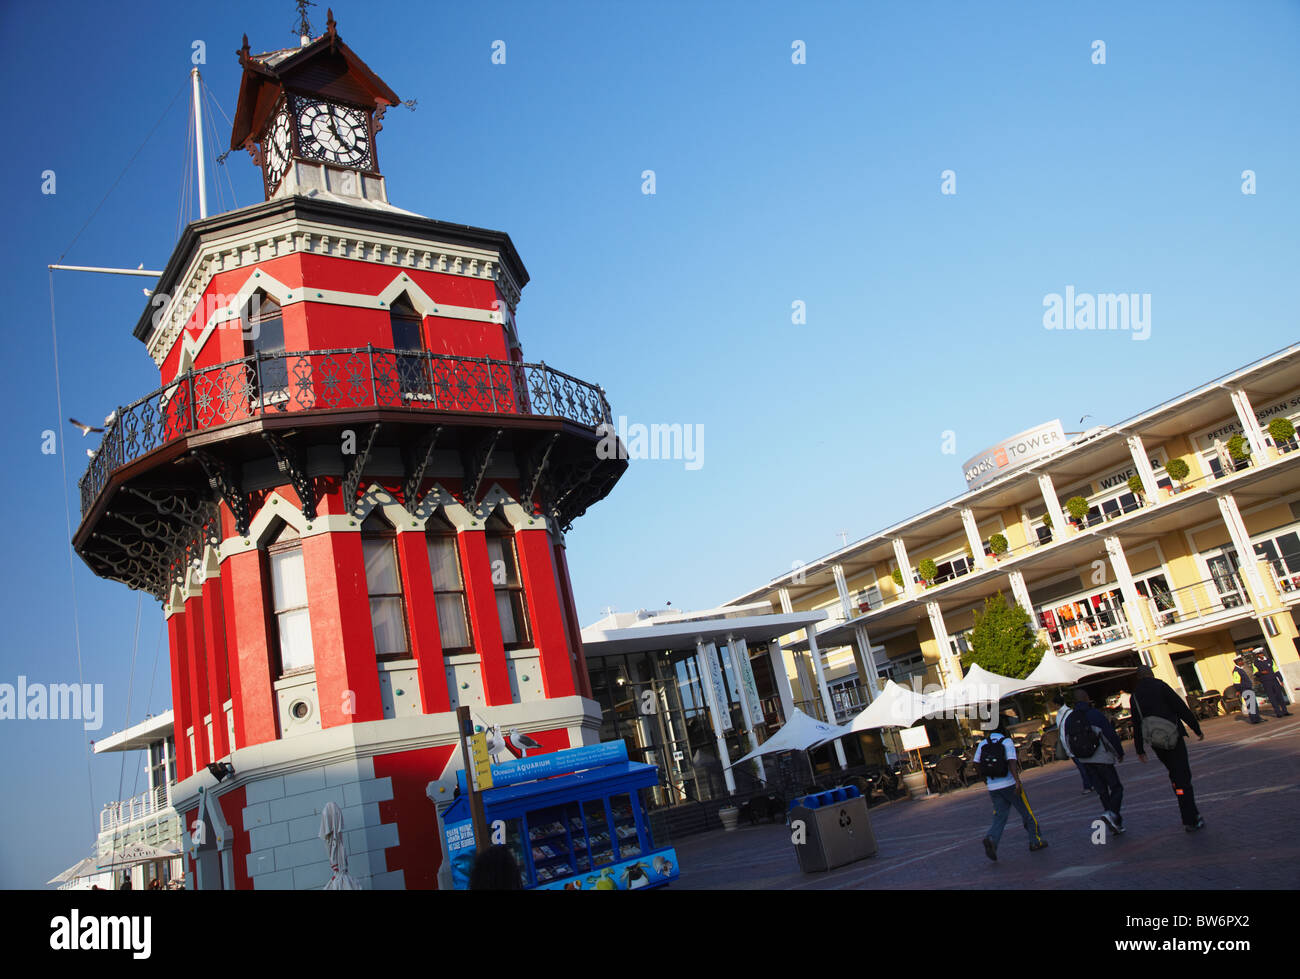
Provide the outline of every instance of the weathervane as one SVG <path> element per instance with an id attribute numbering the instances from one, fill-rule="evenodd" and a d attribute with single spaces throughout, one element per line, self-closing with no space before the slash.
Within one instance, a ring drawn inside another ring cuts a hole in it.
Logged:
<path id="1" fill-rule="evenodd" d="M 307 8 L 316 4 L 310 0 L 296 0 L 296 5 L 298 9 L 299 22 L 291 31 L 299 36 L 301 42 L 304 46 L 310 42 L 311 36 L 311 27 L 308 16 Z"/>

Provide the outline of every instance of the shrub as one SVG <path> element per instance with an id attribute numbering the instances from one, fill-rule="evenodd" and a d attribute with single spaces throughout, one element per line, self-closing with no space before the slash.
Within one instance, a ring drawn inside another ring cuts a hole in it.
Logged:
<path id="1" fill-rule="evenodd" d="M 1137 495 L 1145 495 L 1145 488 L 1141 476 L 1136 473 L 1128 478 L 1127 485 L 1130 491 Z"/>
<path id="2" fill-rule="evenodd" d="M 1295 426 L 1288 418 L 1278 417 L 1269 422 L 1268 433 L 1275 443 L 1281 443 L 1290 442 L 1295 436 L 1296 431 Z"/>
<path id="3" fill-rule="evenodd" d="M 921 560 L 918 566 L 918 572 L 922 580 L 926 582 L 933 582 L 937 575 L 937 566 L 935 561 L 929 558 Z"/>
<path id="4" fill-rule="evenodd" d="M 1005 553 L 1008 549 L 1008 543 L 1006 537 L 1000 533 L 995 533 L 989 539 L 989 546 L 992 553 L 998 555 Z"/>
<path id="5" fill-rule="evenodd" d="M 1174 458 L 1167 463 L 1166 468 L 1167 474 L 1172 478 L 1181 482 L 1187 478 L 1190 472 L 1190 468 L 1184 459 L 1178 458 Z"/>
<path id="6" fill-rule="evenodd" d="M 1074 496 L 1067 500 L 1065 506 L 1069 515 L 1077 521 L 1081 521 L 1085 519 L 1090 508 L 1087 500 L 1081 496 Z"/>
<path id="7" fill-rule="evenodd" d="M 1236 462 L 1240 462 L 1248 459 L 1251 453 L 1251 449 L 1248 440 L 1240 433 L 1232 436 L 1227 443 L 1227 447 L 1230 457 Z"/>
<path id="8" fill-rule="evenodd" d="M 901 569 L 895 568 L 892 572 L 892 577 L 895 583 L 901 588 L 904 584 L 904 578 Z"/>

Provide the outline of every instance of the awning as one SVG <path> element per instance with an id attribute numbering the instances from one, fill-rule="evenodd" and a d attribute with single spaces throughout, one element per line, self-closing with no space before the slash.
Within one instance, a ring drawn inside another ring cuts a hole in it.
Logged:
<path id="1" fill-rule="evenodd" d="M 172 859 L 180 856 L 179 851 L 170 851 L 145 843 L 138 842 L 129 844 L 111 854 L 108 862 L 99 864 L 98 869 L 104 871 L 123 869 L 143 864 Z"/>
<path id="2" fill-rule="evenodd" d="M 732 767 L 761 755 L 789 751 L 804 751 L 821 743 L 852 733 L 850 728 L 833 725 L 816 719 L 795 708 L 786 724 L 770 738 L 754 750 L 732 763 Z"/>
<path id="3" fill-rule="evenodd" d="M 882 691 L 869 706 L 854 718 L 850 726 L 851 731 L 860 731 L 888 727 L 912 727 L 918 719 L 937 710 L 932 699 L 889 680 Z"/>

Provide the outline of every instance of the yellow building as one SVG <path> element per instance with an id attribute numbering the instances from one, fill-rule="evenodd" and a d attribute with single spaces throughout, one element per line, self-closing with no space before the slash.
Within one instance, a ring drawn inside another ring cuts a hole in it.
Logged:
<path id="1" fill-rule="evenodd" d="M 767 601 L 777 613 L 827 609 L 827 621 L 781 639 L 781 656 L 799 707 L 816 716 L 844 721 L 866 705 L 885 678 L 930 685 L 956 682 L 975 610 L 999 590 L 1026 609 L 1054 653 L 1070 660 L 1112 666 L 1146 664 L 1182 694 L 1225 690 L 1231 683 L 1234 654 L 1259 647 L 1271 652 L 1292 699 L 1300 685 L 1295 609 L 1300 602 L 1300 451 L 1277 420 L 1300 421 L 1300 345 L 1295 345 L 1115 425 L 1067 435 L 1058 422 L 1042 425 L 981 453 L 962 467 L 969 491 L 739 596 L 729 606 Z M 1066 503 L 1081 496 L 1087 512 L 1073 521 Z M 1179 480 L 1179 459 L 1189 471 Z"/>

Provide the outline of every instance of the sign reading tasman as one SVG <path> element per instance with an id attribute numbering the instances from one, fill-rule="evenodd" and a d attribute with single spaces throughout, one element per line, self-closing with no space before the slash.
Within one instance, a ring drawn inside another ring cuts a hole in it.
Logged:
<path id="1" fill-rule="evenodd" d="M 1035 459 L 1059 450 L 1065 446 L 1066 438 L 1061 422 L 1057 419 L 1021 433 L 991 447 L 976 455 L 962 465 L 968 490 L 973 490 L 1012 469 Z"/>

